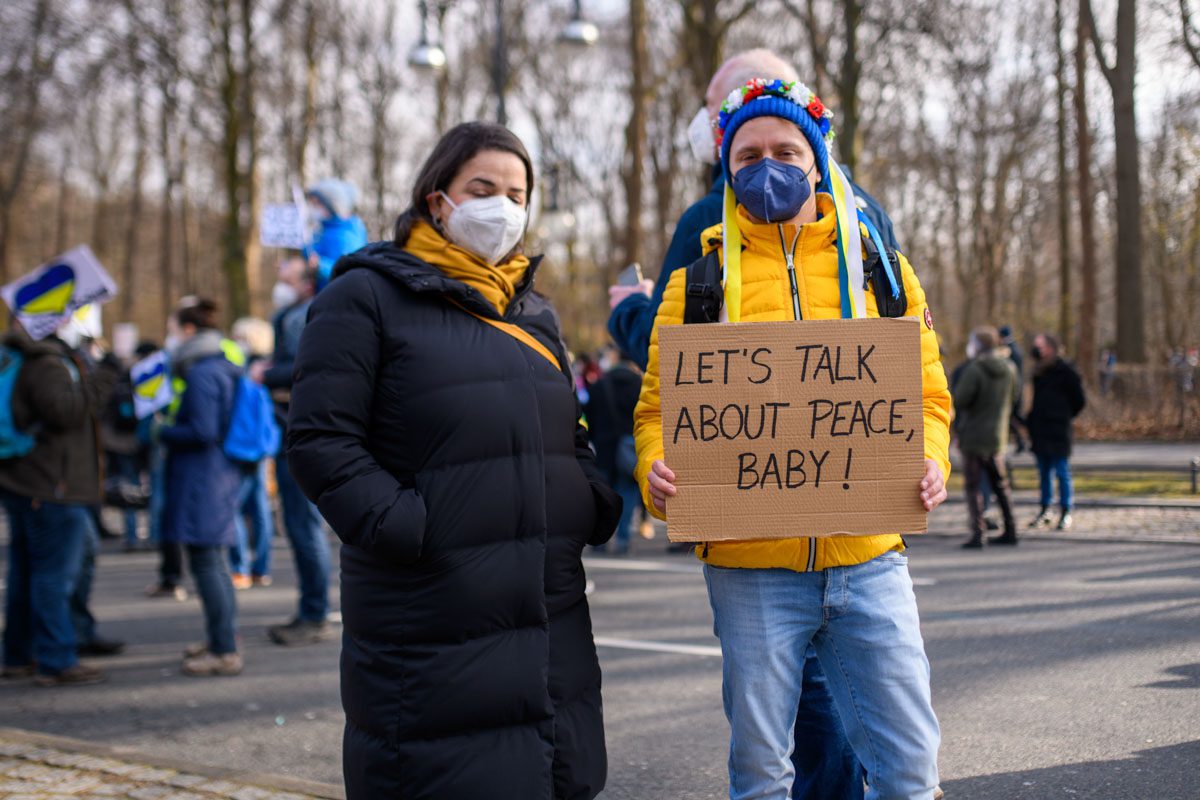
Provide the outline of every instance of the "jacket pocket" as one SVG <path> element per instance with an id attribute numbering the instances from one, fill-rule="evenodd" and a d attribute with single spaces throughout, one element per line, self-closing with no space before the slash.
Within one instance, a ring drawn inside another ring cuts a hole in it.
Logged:
<path id="1" fill-rule="evenodd" d="M 423 499 L 415 488 L 401 488 L 392 503 L 380 517 L 368 548 L 380 557 L 396 564 L 407 565 L 415 563 L 420 557 L 425 537 L 427 510 Z"/>

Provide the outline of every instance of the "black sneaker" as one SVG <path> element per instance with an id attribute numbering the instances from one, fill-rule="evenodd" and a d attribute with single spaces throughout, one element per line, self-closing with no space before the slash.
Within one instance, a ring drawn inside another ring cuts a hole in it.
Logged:
<path id="1" fill-rule="evenodd" d="M 962 543 L 961 547 L 964 549 L 984 549 L 984 543 L 982 539 L 978 538 L 972 538 Z"/>
<path id="2" fill-rule="evenodd" d="M 297 618 L 286 624 L 273 626 L 268 629 L 269 638 L 276 644 L 291 646 L 313 644 L 325 641 L 333 638 L 335 632 L 333 626 L 328 620 L 314 621 L 308 621 Z"/>
<path id="3" fill-rule="evenodd" d="M 125 643 L 96 637 L 90 641 L 82 644 L 77 647 L 77 654 L 85 656 L 103 657 L 116 655 L 122 652 L 125 647 Z"/>
<path id="4" fill-rule="evenodd" d="M 1018 541 L 1016 536 L 1001 535 L 1001 536 L 988 537 L 988 545 L 1017 545 Z"/>

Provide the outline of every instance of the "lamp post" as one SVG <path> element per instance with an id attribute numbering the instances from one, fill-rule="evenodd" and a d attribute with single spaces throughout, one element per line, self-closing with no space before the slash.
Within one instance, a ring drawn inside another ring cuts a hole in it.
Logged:
<path id="1" fill-rule="evenodd" d="M 420 36 L 417 44 L 410 53 L 408 62 L 411 67 L 420 71 L 439 72 L 445 69 L 447 60 L 445 52 L 441 45 L 441 22 L 451 0 L 438 0 L 437 7 L 438 24 L 437 41 L 431 42 L 428 34 L 429 22 L 429 8 L 426 0 L 419 0 L 418 6 L 421 19 Z M 503 0 L 493 0 L 495 22 L 491 78 L 497 106 L 497 123 L 507 125 L 507 114 L 505 94 L 509 77 L 509 70 L 503 11 Z M 599 33 L 596 26 L 584 18 L 582 10 L 582 0 L 573 0 L 573 11 L 571 19 L 559 34 L 559 40 L 569 45 L 585 47 L 592 45 L 598 40 Z"/>

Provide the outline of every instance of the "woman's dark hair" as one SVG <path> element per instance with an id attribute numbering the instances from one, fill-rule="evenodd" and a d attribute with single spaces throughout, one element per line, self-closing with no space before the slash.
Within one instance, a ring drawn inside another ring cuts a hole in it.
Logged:
<path id="1" fill-rule="evenodd" d="M 180 326 L 191 325 L 200 330 L 217 328 L 217 317 L 219 309 L 215 301 L 205 298 L 199 298 L 194 302 L 176 311 L 176 320 Z"/>
<path id="2" fill-rule="evenodd" d="M 394 231 L 394 241 L 399 247 L 406 244 L 414 224 L 420 219 L 432 224 L 433 220 L 426 198 L 430 194 L 446 190 L 457 176 L 463 165 L 483 151 L 499 151 L 511 153 L 521 160 L 525 168 L 527 183 L 527 194 L 533 190 L 534 176 L 532 161 L 524 145 L 516 135 L 501 125 L 487 122 L 467 122 L 456 126 L 444 134 L 421 167 L 412 190 L 410 207 L 397 218 Z"/>

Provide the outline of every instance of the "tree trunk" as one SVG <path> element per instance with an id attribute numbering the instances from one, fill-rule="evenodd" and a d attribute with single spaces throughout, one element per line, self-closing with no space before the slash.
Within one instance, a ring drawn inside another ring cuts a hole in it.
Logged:
<path id="1" fill-rule="evenodd" d="M 626 183 L 627 216 L 625 238 L 625 261 L 629 263 L 642 261 L 642 230 L 643 190 L 646 148 L 646 89 L 645 82 L 648 65 L 646 34 L 645 0 L 631 0 L 629 13 L 631 70 L 630 99 L 632 108 L 626 135 L 628 157 Z"/>
<path id="2" fill-rule="evenodd" d="M 225 203 L 225 213 L 221 237 L 222 247 L 221 269 L 226 279 L 229 311 L 236 317 L 249 309 L 249 291 L 242 225 L 240 219 L 242 208 L 241 186 L 242 182 L 239 153 L 243 136 L 242 129 L 240 76 L 235 63 L 232 0 L 220 0 L 219 15 L 218 47 L 221 61 L 221 72 L 219 85 L 222 125 L 221 155 L 223 164 L 223 188 Z"/>
<path id="3" fill-rule="evenodd" d="M 1056 154 L 1057 158 L 1059 290 L 1058 329 L 1060 342 L 1068 343 L 1073 329 L 1070 289 L 1071 283 L 1070 231 L 1069 214 L 1070 200 L 1067 158 L 1066 61 L 1063 43 L 1064 26 L 1063 15 L 1063 0 L 1055 0 L 1056 90 Z"/>
<path id="4" fill-rule="evenodd" d="M 306 0 L 304 7 L 304 17 L 303 50 L 305 62 L 305 78 L 303 102 L 299 139 L 296 145 L 295 160 L 297 173 L 302 186 L 307 186 L 309 179 L 307 171 L 307 153 L 310 140 L 316 124 L 316 96 L 318 79 L 317 26 L 317 14 L 314 0 Z"/>
<path id="5" fill-rule="evenodd" d="M 135 74 L 134 79 L 134 96 L 132 109 L 134 129 L 134 160 L 131 178 L 131 190 L 129 216 L 125 233 L 125 247 L 123 267 L 123 285 L 121 289 L 121 305 L 122 321 L 129 322 L 133 316 L 135 296 L 133 289 L 135 282 L 135 263 L 138 252 L 139 232 L 142 223 L 143 199 L 142 187 L 147 157 L 147 131 L 144 117 L 142 71 L 140 60 L 134 53 Z"/>
<path id="6" fill-rule="evenodd" d="M 1097 374 L 1097 331 L 1098 289 L 1095 232 L 1094 227 L 1094 200 L 1091 171 L 1092 165 L 1089 116 L 1087 106 L 1086 78 L 1087 74 L 1087 31 L 1085 17 L 1081 9 L 1077 26 L 1077 40 L 1074 54 L 1075 70 L 1074 108 L 1077 145 L 1077 168 L 1080 240 L 1080 285 L 1078 342 L 1075 356 L 1083 375 L 1090 385 L 1095 385 Z"/>
<path id="7" fill-rule="evenodd" d="M 262 201 L 261 197 L 258 131 L 255 109 L 257 82 L 255 61 L 257 57 L 254 45 L 253 18 L 256 0 L 241 0 L 241 37 L 242 53 L 241 110 L 246 162 L 242 179 L 242 183 L 248 216 L 242 232 L 242 250 L 244 255 L 247 297 L 243 305 L 231 304 L 232 319 L 254 313 L 265 299 L 262 295 L 262 250 L 259 233 Z"/>
<path id="8" fill-rule="evenodd" d="M 862 64 L 858 49 L 858 34 L 863 11 L 863 0 L 843 0 L 844 48 L 838 84 L 838 109 L 840 120 L 839 143 L 838 151 L 842 163 L 856 176 L 861 145 L 859 127 L 859 87 L 862 71 Z"/>

